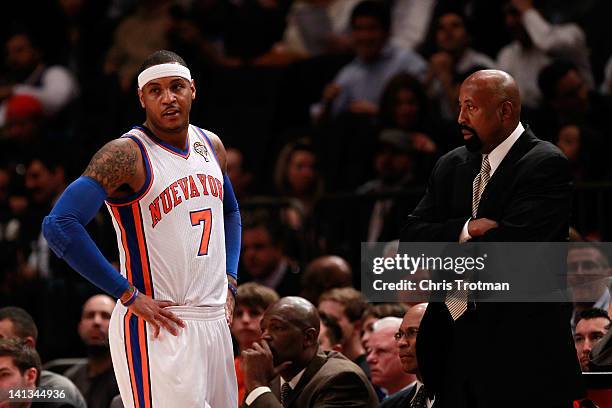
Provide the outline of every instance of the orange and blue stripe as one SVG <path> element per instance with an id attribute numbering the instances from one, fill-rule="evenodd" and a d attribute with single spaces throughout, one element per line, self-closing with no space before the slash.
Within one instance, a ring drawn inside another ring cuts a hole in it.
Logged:
<path id="1" fill-rule="evenodd" d="M 138 202 L 129 205 L 117 206 L 111 206 L 111 211 L 120 231 L 121 236 L 120 240 L 125 256 L 125 267 L 127 279 L 144 294 L 154 298 L 154 293 L 147 245 L 143 227 L 142 214 Z M 144 319 L 138 317 L 128 310 L 124 318 L 124 328 L 125 348 L 132 392 L 135 408 L 151 408 L 152 404 L 147 335 L 147 330 Z"/>
<path id="2" fill-rule="evenodd" d="M 135 408 L 152 408 L 152 400 L 150 374 L 148 352 L 147 331 L 144 319 L 138 317 L 128 310 L 124 318 L 125 350 L 127 358 L 133 400 Z"/>

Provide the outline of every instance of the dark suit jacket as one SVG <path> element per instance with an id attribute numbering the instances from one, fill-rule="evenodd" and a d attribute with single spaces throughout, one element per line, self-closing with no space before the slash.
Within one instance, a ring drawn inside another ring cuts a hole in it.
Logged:
<path id="1" fill-rule="evenodd" d="M 583 395 L 580 373 L 569 325 L 571 310 L 570 304 L 548 303 L 479 303 L 462 318 L 469 322 L 468 328 L 460 335 L 454 332 L 461 326 L 453 322 L 444 302 L 430 303 L 422 321 L 417 339 L 417 357 L 423 380 L 429 390 L 436 393 L 436 405 L 444 407 L 453 405 L 453 395 L 443 395 L 438 405 L 438 396 L 451 376 L 464 374 L 477 393 L 496 406 L 522 406 L 527 401 L 543 401 L 543 406 L 566 403 Z M 554 145 L 537 139 L 528 128 L 514 144 L 489 181 L 480 201 L 477 218 L 485 217 L 497 221 L 500 226 L 489 231 L 478 240 L 493 242 L 554 242 L 567 240 L 572 191 L 567 159 Z M 431 175 L 425 196 L 410 216 L 402 234 L 402 241 L 457 242 L 463 226 L 471 215 L 472 183 L 480 168 L 482 154 L 471 153 L 463 146 L 444 155 L 437 163 Z M 462 353 L 466 354 L 465 367 L 455 368 L 449 363 Z M 449 349 L 456 346 L 459 336 L 465 341 L 460 353 Z M 500 374 L 515 381 L 500 381 Z M 516 393 L 516 382 L 520 381 L 521 393 Z M 517 405 L 511 399 L 513 395 L 520 399 Z"/>
<path id="2" fill-rule="evenodd" d="M 416 384 L 405 390 L 400 391 L 387 398 L 381 403 L 380 408 L 408 408 L 410 402 L 414 397 L 416 390 Z"/>
<path id="3" fill-rule="evenodd" d="M 365 408 L 378 407 L 378 400 L 367 378 L 361 369 L 341 354 L 336 352 L 327 352 L 319 351 L 308 366 L 292 393 L 288 406 L 292 408 L 321 407 L 361 407 Z M 273 393 L 266 393 L 257 398 L 250 406 L 256 408 L 281 408 L 280 399 L 280 377 L 276 376 L 269 385 Z M 241 407 L 246 408 L 246 402 Z"/>

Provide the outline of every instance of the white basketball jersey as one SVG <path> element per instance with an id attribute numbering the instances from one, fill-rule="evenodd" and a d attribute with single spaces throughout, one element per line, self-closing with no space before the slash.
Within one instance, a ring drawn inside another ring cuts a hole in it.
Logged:
<path id="1" fill-rule="evenodd" d="M 220 306 L 226 304 L 227 286 L 223 207 L 223 176 L 215 152 L 205 131 L 190 124 L 186 149 L 182 151 L 160 140 L 149 129 L 137 126 L 123 136 L 133 139 L 140 148 L 146 171 L 146 182 L 141 190 L 132 196 L 117 200 L 108 199 L 106 204 L 112 217 L 117 236 L 121 265 L 120 272 L 140 291 L 158 300 L 169 300 L 185 306 Z"/>

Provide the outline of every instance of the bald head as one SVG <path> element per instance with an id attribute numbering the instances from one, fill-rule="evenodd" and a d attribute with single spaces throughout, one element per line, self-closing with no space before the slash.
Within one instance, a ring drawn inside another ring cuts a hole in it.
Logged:
<path id="1" fill-rule="evenodd" d="M 520 119 L 521 105 L 518 87 L 514 79 L 504 71 L 496 70 L 480 70 L 469 76 L 460 87 L 459 98 L 460 109 L 458 121 L 461 128 L 466 146 L 471 151 L 479 151 L 488 154 L 507 138 L 517 128 Z"/>
<path id="2" fill-rule="evenodd" d="M 282 317 L 283 319 L 292 324 L 303 329 L 314 328 L 319 332 L 320 324 L 320 318 L 316 307 L 306 299 L 299 297 L 284 297 L 269 307 L 265 314 L 266 315 L 274 315 Z"/>
<path id="3" fill-rule="evenodd" d="M 463 86 L 475 86 L 479 89 L 486 92 L 495 101 L 499 103 L 508 101 L 513 105 L 516 121 L 518 121 L 520 114 L 520 96 L 517 84 L 513 77 L 505 71 L 490 69 L 486 70 L 481 70 L 476 72 L 471 75 L 464 81 Z"/>

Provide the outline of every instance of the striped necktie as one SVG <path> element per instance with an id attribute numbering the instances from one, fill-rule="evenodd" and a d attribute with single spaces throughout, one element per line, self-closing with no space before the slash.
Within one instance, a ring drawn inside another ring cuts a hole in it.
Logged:
<path id="1" fill-rule="evenodd" d="M 281 404 L 284 408 L 288 407 L 289 398 L 292 391 L 292 389 L 288 382 L 286 382 L 282 385 L 281 390 Z"/>
<path id="2" fill-rule="evenodd" d="M 491 167 L 489 162 L 488 155 L 484 155 L 483 158 L 480 171 L 473 181 L 472 211 L 472 217 L 476 219 L 477 212 L 482 194 L 485 189 L 488 182 L 490 178 L 490 173 Z"/>
<path id="3" fill-rule="evenodd" d="M 482 194 L 490 178 L 490 173 L 491 167 L 488 159 L 488 155 L 484 155 L 481 166 L 481 170 L 475 178 L 473 182 L 472 213 L 472 217 L 476 218 L 478 208 Z M 455 289 L 448 293 L 445 302 L 453 320 L 457 320 L 467 309 L 468 291 L 464 290 Z"/>

